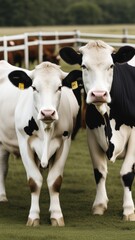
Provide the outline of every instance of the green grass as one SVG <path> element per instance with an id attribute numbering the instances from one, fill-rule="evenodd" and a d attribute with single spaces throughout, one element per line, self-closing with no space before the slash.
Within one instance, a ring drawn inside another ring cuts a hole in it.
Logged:
<path id="1" fill-rule="evenodd" d="M 41 32 L 62 31 L 69 31 L 80 30 L 81 32 L 92 33 L 118 34 L 122 34 L 123 33 L 123 29 L 128 29 L 128 33 L 131 34 L 135 34 L 135 24 L 120 24 L 122 25 L 116 24 L 118 25 L 84 25 L 86 26 L 81 25 L 63 26 L 49 26 L 23 27 L 0 27 L 0 36 L 7 35 L 13 35 L 20 34 L 28 32 Z"/>
<path id="2" fill-rule="evenodd" d="M 107 180 L 107 187 L 109 200 L 108 209 L 104 216 L 93 216 L 91 210 L 95 195 L 96 188 L 93 173 L 92 166 L 88 151 L 85 130 L 80 130 L 75 141 L 73 141 L 68 159 L 64 171 L 64 176 L 60 198 L 66 226 L 63 228 L 53 228 L 50 226 L 49 213 L 48 211 L 49 207 L 49 199 L 46 181 L 47 172 L 44 172 L 44 182 L 41 194 L 40 202 L 41 216 L 41 226 L 36 228 L 30 228 L 25 226 L 30 206 L 30 191 L 27 184 L 25 171 L 20 159 L 15 159 L 11 155 L 9 163 L 9 171 L 6 183 L 7 193 L 9 201 L 6 203 L 0 203 L 0 239 L 5 240 L 43 240 L 91 240 L 113 240 L 117 239 L 122 240 L 130 240 L 134 239 L 135 233 L 135 222 L 124 222 L 122 219 L 122 205 L 123 191 L 120 180 L 119 173 L 122 161 L 118 161 L 113 164 L 109 162 L 108 163 L 109 172 Z M 86 32 L 109 33 L 121 33 L 123 26 L 118 25 L 116 26 L 74 26 L 65 28 L 61 27 L 28 28 L 4 28 L 0 29 L 1 35 L 18 34 L 22 32 L 37 31 L 52 31 L 56 30 L 61 31 L 76 29 Z M 66 71 L 70 71 L 71 67 L 61 61 L 62 69 Z M 130 30 L 130 34 L 135 34 L 135 26 L 133 25 L 128 26 Z M 133 195 L 135 199 L 135 189 Z M 76 68 L 76 65 L 71 68 Z"/>
<path id="3" fill-rule="evenodd" d="M 116 163 L 112 164 L 108 162 L 109 172 L 107 181 L 107 185 L 109 200 L 108 210 L 104 216 L 92 216 L 91 209 L 95 194 L 95 184 L 91 162 L 88 151 L 86 139 L 86 134 L 85 130 L 80 130 L 75 141 L 73 141 L 68 159 L 65 167 L 64 176 L 60 197 L 66 226 L 62 228 L 54 227 L 54 228 L 50 226 L 48 207 L 49 209 L 49 198 L 46 183 L 46 172 L 44 172 L 44 182 L 41 194 L 40 202 L 41 212 L 41 226 L 36 228 L 30 228 L 25 226 L 30 205 L 30 192 L 27 184 L 25 172 L 22 163 L 20 159 L 15 159 L 11 156 L 9 164 L 9 172 L 6 183 L 8 199 L 10 200 L 6 203 L 0 203 L 0 235 L 2 240 L 14 239 L 15 240 L 36 240 L 40 239 L 53 240 L 69 240 L 73 239 L 82 240 L 107 240 L 105 239 L 113 240 L 118 238 L 120 240 L 134 239 L 135 229 L 135 222 L 124 222 L 122 219 L 122 195 L 123 193 L 120 181 L 119 172 L 122 161 L 117 161 Z"/>

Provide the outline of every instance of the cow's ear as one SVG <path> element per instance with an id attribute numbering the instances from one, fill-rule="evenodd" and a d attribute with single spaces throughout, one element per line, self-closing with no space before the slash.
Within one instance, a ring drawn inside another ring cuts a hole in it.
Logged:
<path id="1" fill-rule="evenodd" d="M 60 55 L 63 60 L 67 63 L 72 65 L 77 64 L 81 65 L 82 61 L 82 54 L 76 52 L 73 48 L 69 47 L 66 47 L 62 48 L 59 52 Z"/>
<path id="2" fill-rule="evenodd" d="M 78 70 L 74 70 L 70 72 L 62 81 L 62 85 L 65 86 L 66 86 L 73 89 L 73 90 L 79 87 L 79 85 L 80 85 L 84 84 L 82 82 L 82 71 Z"/>
<path id="3" fill-rule="evenodd" d="M 128 61 L 133 58 L 133 57 L 135 54 L 135 49 L 133 47 L 129 46 L 124 46 L 120 48 L 117 52 L 112 54 L 113 61 L 114 63 L 118 62 L 119 63 L 123 63 Z"/>
<path id="4" fill-rule="evenodd" d="M 32 85 L 32 81 L 31 79 L 24 71 L 20 70 L 17 70 L 13 71 L 8 75 L 9 79 L 13 85 L 17 87 L 22 90 L 27 88 L 31 86 Z"/>

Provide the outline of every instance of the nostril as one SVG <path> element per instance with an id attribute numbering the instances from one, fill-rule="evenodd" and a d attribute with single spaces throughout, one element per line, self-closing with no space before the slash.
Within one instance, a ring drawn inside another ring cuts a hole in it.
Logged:
<path id="1" fill-rule="evenodd" d="M 98 98 L 101 98 L 107 96 L 107 92 L 105 91 L 92 91 L 91 96 Z"/>
<path id="2" fill-rule="evenodd" d="M 41 113 L 44 117 L 45 116 L 45 112 L 43 111 L 41 111 Z"/>
<path id="3" fill-rule="evenodd" d="M 42 116 L 47 117 L 51 117 L 55 115 L 55 110 L 41 110 L 41 112 Z"/>
<path id="4" fill-rule="evenodd" d="M 55 112 L 54 110 L 51 115 L 54 116 Z"/>

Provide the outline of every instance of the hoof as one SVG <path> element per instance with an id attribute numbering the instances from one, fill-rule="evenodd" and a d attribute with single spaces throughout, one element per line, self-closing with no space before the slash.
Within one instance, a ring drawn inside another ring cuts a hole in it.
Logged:
<path id="1" fill-rule="evenodd" d="M 57 219 L 51 218 L 51 225 L 54 226 L 58 226 L 62 227 L 65 226 L 64 220 L 62 216 L 61 218 Z"/>
<path id="2" fill-rule="evenodd" d="M 99 205 L 93 207 L 93 210 L 92 208 L 93 215 L 103 215 L 104 213 L 107 209 L 103 204 L 99 204 Z"/>
<path id="3" fill-rule="evenodd" d="M 26 226 L 32 227 L 36 227 L 40 225 L 39 219 L 32 219 L 28 218 L 28 220 Z"/>
<path id="4" fill-rule="evenodd" d="M 135 213 L 128 215 L 124 215 L 123 218 L 124 221 L 135 221 Z"/>
<path id="5" fill-rule="evenodd" d="M 7 195 L 0 195 L 0 202 L 7 202 L 8 200 L 6 196 Z"/>

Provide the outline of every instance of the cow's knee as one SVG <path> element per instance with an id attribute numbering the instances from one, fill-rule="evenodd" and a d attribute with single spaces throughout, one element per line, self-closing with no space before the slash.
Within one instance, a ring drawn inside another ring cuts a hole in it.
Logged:
<path id="1" fill-rule="evenodd" d="M 125 173 L 125 167 L 122 167 L 121 171 L 120 173 L 124 189 L 123 206 L 123 219 L 127 221 L 135 221 L 134 204 L 132 196 L 132 192 L 131 191 L 134 178 L 135 173 L 135 169 L 133 168 L 135 168 L 134 163 L 131 168 L 130 168 L 128 172 Z M 127 172 L 127 169 L 126 170 Z"/>
<path id="2" fill-rule="evenodd" d="M 31 177 L 29 177 L 28 182 L 29 188 L 30 186 L 31 193 L 37 192 L 39 188 L 40 190 L 42 186 L 42 182 L 43 180 L 41 175 L 41 178 L 37 179 L 35 179 Z"/>
<path id="3" fill-rule="evenodd" d="M 50 206 L 49 210 L 50 214 L 50 218 L 52 226 L 64 226 L 64 220 L 60 204 L 59 195 L 62 182 L 62 176 L 60 175 L 55 178 L 50 175 L 47 179 L 47 183 L 49 191 L 50 197 Z"/>
<path id="4" fill-rule="evenodd" d="M 133 182 L 135 174 L 135 164 L 133 164 L 131 170 L 129 170 L 129 171 L 125 173 L 125 171 L 121 170 L 120 174 L 123 182 L 124 186 L 129 188 L 130 192 L 131 190 L 131 189 Z"/>
<path id="5" fill-rule="evenodd" d="M 96 184 L 99 184 L 100 181 L 103 176 L 101 172 L 96 168 L 94 169 L 94 173 Z"/>
<path id="6" fill-rule="evenodd" d="M 97 187 L 97 190 L 95 200 L 93 204 L 92 211 L 93 214 L 96 215 L 103 215 L 105 211 L 106 210 L 107 210 L 108 199 L 106 191 L 105 183 L 106 177 L 106 172 L 102 172 L 98 170 L 100 169 L 95 168 L 94 170 L 94 174 Z"/>
<path id="7" fill-rule="evenodd" d="M 62 181 L 62 177 L 60 174 L 55 180 L 51 177 L 48 177 L 47 179 L 47 183 L 49 190 L 53 191 L 54 192 L 58 192 L 59 194 L 61 187 Z"/>

